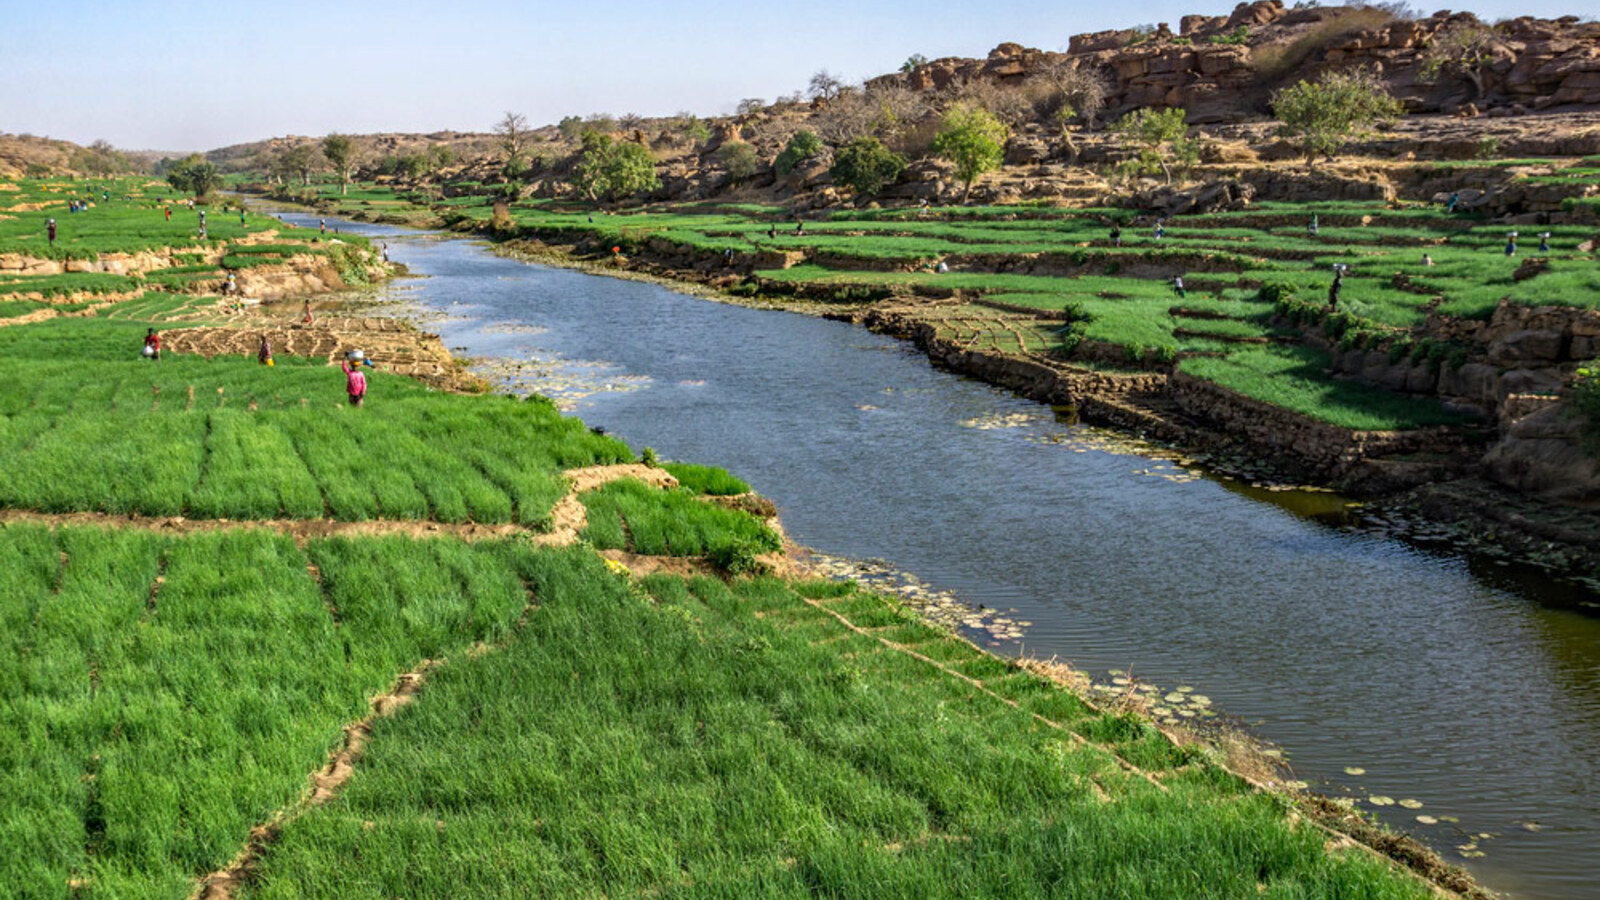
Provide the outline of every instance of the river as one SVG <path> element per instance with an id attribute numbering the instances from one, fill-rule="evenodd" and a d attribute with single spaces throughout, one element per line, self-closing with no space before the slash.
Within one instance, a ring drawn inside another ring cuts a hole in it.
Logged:
<path id="1" fill-rule="evenodd" d="M 1343 524 L 1343 500 L 1326 494 L 1273 494 L 1140 454 L 1104 431 L 1061 423 L 1050 409 L 933 368 L 912 346 L 843 323 L 710 302 L 646 283 L 607 278 L 501 258 L 472 241 L 340 221 L 341 230 L 383 236 L 391 257 L 425 278 L 396 280 L 379 295 L 416 314 L 460 355 L 500 360 L 485 370 L 509 389 L 549 392 L 584 420 L 662 456 L 725 466 L 776 502 L 791 538 L 830 555 L 882 560 L 970 603 L 1007 611 L 1023 634 L 995 649 L 1061 659 L 1102 677 L 1113 669 L 1168 689 L 1187 685 L 1285 750 L 1298 777 L 1331 794 L 1416 801 L 1423 805 L 1371 807 L 1383 820 L 1424 840 L 1495 889 L 1522 898 L 1591 898 L 1600 879 L 1600 617 L 1553 582 Z"/>

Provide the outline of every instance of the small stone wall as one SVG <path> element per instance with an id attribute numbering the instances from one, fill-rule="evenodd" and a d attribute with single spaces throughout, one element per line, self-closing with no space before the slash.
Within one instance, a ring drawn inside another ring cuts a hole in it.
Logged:
<path id="1" fill-rule="evenodd" d="M 1176 371 L 1170 381 L 1171 395 L 1185 413 L 1212 423 L 1230 435 L 1289 454 L 1325 476 L 1335 477 L 1368 457 L 1410 453 L 1458 453 L 1468 448 L 1464 437 L 1449 428 L 1432 428 L 1403 431 L 1352 431 L 1247 397 L 1222 386 Z"/>

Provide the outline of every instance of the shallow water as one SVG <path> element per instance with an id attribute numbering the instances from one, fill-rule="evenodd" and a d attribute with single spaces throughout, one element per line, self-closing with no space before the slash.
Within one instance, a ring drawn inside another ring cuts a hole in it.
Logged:
<path id="1" fill-rule="evenodd" d="M 1331 793 L 1419 800 L 1423 808 L 1383 807 L 1378 814 L 1463 863 L 1492 888 L 1531 898 L 1593 898 L 1600 868 L 1600 650 L 1600 619 L 1583 612 L 1571 593 L 1546 580 L 1342 525 L 1344 501 L 1332 495 L 1273 493 L 1139 455 L 1108 433 L 1059 423 L 1049 409 L 933 368 L 910 346 L 845 324 L 708 302 L 649 285 L 498 259 L 479 245 L 341 222 L 342 229 L 386 235 L 391 256 L 427 278 L 392 282 L 381 295 L 427 314 L 428 326 L 464 355 L 497 358 L 482 370 L 509 388 L 549 392 L 587 421 L 663 456 L 725 466 L 776 501 L 792 538 L 829 554 L 885 560 L 938 588 L 1027 622 L 1020 648 L 1099 674 L 1114 668 L 1167 688 L 1187 684 L 1285 749 L 1299 778 Z M 1481 858 L 1463 859 L 1455 849 L 1480 833 Z M 1459 824 L 1420 825 L 1417 814 L 1459 818 Z"/>

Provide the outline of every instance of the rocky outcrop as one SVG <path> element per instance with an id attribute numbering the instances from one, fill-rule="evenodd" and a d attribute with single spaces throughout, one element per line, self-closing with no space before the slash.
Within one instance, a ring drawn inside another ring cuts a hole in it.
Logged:
<path id="1" fill-rule="evenodd" d="M 1496 482 L 1523 492 L 1565 502 L 1582 502 L 1600 499 L 1600 458 L 1586 446 L 1581 430 L 1582 422 L 1567 404 L 1558 402 L 1543 407 L 1517 420 L 1483 459 L 1487 474 Z"/>
<path id="2" fill-rule="evenodd" d="M 1051 66 L 1064 64 L 1100 71 L 1110 83 L 1109 106 L 1113 112 L 1141 107 L 1183 107 L 1193 124 L 1241 121 L 1264 113 L 1271 88 L 1330 71 L 1365 67 L 1376 72 L 1410 112 L 1455 112 L 1469 104 L 1486 115 L 1506 115 L 1554 107 L 1600 105 L 1600 25 L 1568 17 L 1552 20 L 1523 17 L 1496 24 L 1489 64 L 1479 71 L 1482 89 L 1467 78 L 1423 79 L 1417 59 L 1433 37 L 1446 28 L 1480 24 L 1470 13 L 1441 12 L 1418 20 L 1398 19 L 1379 9 L 1336 6 L 1289 9 L 1279 0 L 1240 3 L 1228 17 L 1185 16 L 1176 35 L 1163 23 L 1152 30 L 1122 29 L 1073 36 L 1065 53 L 1050 53 L 1006 42 L 982 59 L 945 58 L 875 80 L 927 91 L 943 90 L 979 79 L 1016 83 Z"/>

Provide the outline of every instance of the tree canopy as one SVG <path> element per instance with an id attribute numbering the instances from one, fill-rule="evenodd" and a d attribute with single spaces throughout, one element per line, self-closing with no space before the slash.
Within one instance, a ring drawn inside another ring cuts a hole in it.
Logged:
<path id="1" fill-rule="evenodd" d="M 1198 148 L 1187 136 L 1186 110 L 1179 108 L 1158 109 L 1141 108 L 1119 120 L 1112 128 L 1113 132 L 1138 149 L 1138 157 L 1123 163 L 1124 170 L 1132 174 L 1153 174 L 1158 171 L 1164 175 L 1168 184 L 1172 183 L 1174 167 L 1186 168 L 1198 159 Z"/>
<path id="2" fill-rule="evenodd" d="M 205 196 L 220 183 L 220 173 L 215 165 L 205 160 L 200 154 L 195 153 L 173 165 L 167 174 L 167 182 L 179 191 L 191 191 L 197 196 Z"/>
<path id="3" fill-rule="evenodd" d="M 835 181 L 849 186 L 862 196 L 873 196 L 886 184 L 895 180 L 906 167 L 906 161 L 883 145 L 876 137 L 864 136 L 856 139 L 839 150 L 830 171 Z"/>
<path id="4" fill-rule="evenodd" d="M 1418 78 L 1425 83 L 1431 83 L 1444 76 L 1463 79 L 1472 85 L 1474 98 L 1484 93 L 1484 76 L 1492 65 L 1496 34 L 1491 27 L 1475 22 L 1458 22 L 1447 26 L 1433 36 L 1418 57 Z"/>
<path id="5" fill-rule="evenodd" d="M 356 164 L 356 144 L 350 137 L 335 132 L 328 135 L 322 140 L 321 147 L 323 155 L 339 174 L 341 178 L 341 195 L 347 194 L 352 172 Z"/>
<path id="6" fill-rule="evenodd" d="M 965 194 L 970 194 L 971 186 L 977 178 L 986 172 L 999 168 L 1004 156 L 1004 147 L 1009 134 L 1005 125 L 986 109 L 958 105 L 945 113 L 938 132 L 929 148 L 935 154 L 955 163 L 957 176 L 965 185 Z"/>
<path id="7" fill-rule="evenodd" d="M 655 168 L 655 160 L 644 146 L 628 141 L 618 142 L 608 135 L 590 129 L 583 136 L 582 158 L 577 168 L 577 185 L 591 199 L 603 198 L 614 201 L 620 198 L 658 187 L 660 183 Z"/>
<path id="8" fill-rule="evenodd" d="M 1282 136 L 1298 141 L 1305 153 L 1308 166 L 1314 165 L 1318 155 L 1334 156 L 1350 136 L 1369 127 L 1395 118 L 1404 110 L 1400 102 L 1388 94 L 1371 73 L 1363 69 L 1347 73 L 1326 73 L 1315 82 L 1303 81 L 1274 93 L 1272 100 L 1273 111 L 1281 122 L 1278 133 Z"/>

